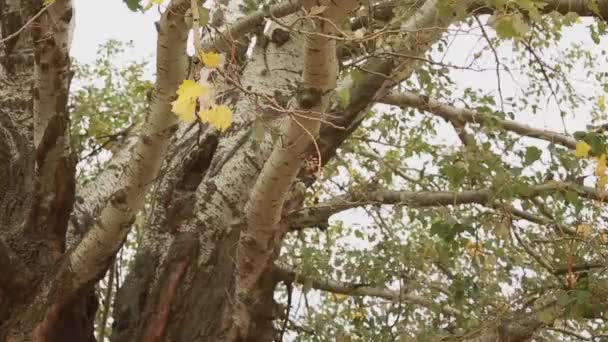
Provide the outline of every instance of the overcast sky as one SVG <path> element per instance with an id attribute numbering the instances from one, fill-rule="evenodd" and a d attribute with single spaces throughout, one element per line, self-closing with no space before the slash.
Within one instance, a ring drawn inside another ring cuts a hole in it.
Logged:
<path id="1" fill-rule="evenodd" d="M 154 57 L 156 38 L 156 33 L 153 22 L 159 17 L 157 9 L 153 9 L 144 14 L 130 11 L 122 0 L 106 0 L 102 1 L 80 0 L 74 0 L 76 12 L 76 25 L 71 53 L 74 58 L 81 62 L 91 62 L 95 59 L 98 46 L 109 39 L 115 39 L 123 41 L 133 41 L 135 45 L 134 55 L 130 56 L 135 59 Z"/>

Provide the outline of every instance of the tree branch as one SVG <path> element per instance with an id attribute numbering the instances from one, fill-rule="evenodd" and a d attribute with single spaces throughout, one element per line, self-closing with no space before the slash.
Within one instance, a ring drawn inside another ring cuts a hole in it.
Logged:
<path id="1" fill-rule="evenodd" d="M 269 14 L 276 18 L 280 18 L 294 13 L 300 9 L 302 5 L 302 0 L 288 0 L 271 6 L 269 10 L 258 10 L 240 19 L 233 25 L 214 36 L 208 36 L 201 43 L 203 50 L 216 50 L 222 52 L 228 52 L 237 45 L 244 35 L 254 30 L 255 28 L 264 23 L 264 20 L 269 17 Z"/>
<path id="2" fill-rule="evenodd" d="M 322 203 L 318 206 L 305 208 L 286 220 L 292 230 L 304 227 L 327 224 L 327 220 L 332 216 L 340 212 L 365 205 L 402 205 L 414 207 L 426 207 L 468 204 L 486 204 L 491 200 L 499 199 L 502 195 L 489 189 L 470 190 L 460 192 L 444 191 L 422 191 L 418 192 L 406 191 L 398 191 L 383 189 L 368 189 L 364 191 L 343 195 Z M 569 191 L 574 191 L 580 196 L 593 200 L 600 200 L 608 198 L 608 192 L 595 189 L 590 187 L 582 186 L 572 183 L 551 181 L 546 183 L 529 186 L 527 193 L 519 197 L 520 199 L 531 198 L 542 194 Z"/>
<path id="3" fill-rule="evenodd" d="M 345 107 L 337 107 L 332 110 L 332 117 L 338 118 L 332 121 L 332 125 L 324 125 L 320 131 L 322 161 L 325 162 L 332 158 L 338 146 L 357 129 L 363 120 L 369 108 L 379 99 L 384 97 L 392 87 L 409 77 L 420 62 L 410 58 L 396 57 L 384 59 L 372 56 L 361 68 L 365 73 L 365 77 L 361 80 L 354 83 L 349 89 L 350 101 Z M 456 16 L 448 16 L 442 15 L 437 11 L 441 7 L 439 0 L 428 0 L 401 26 L 403 31 L 410 32 L 396 52 L 395 56 L 423 56 L 443 35 L 449 26 L 461 19 Z M 454 6 L 468 6 L 474 1 L 469 0 L 460 2 Z"/>
<path id="4" fill-rule="evenodd" d="M 87 183 L 81 188 L 77 190 L 77 195 L 75 199 L 74 208 L 71 214 L 67 232 L 66 243 L 68 248 L 74 247 L 81 239 L 84 235 L 95 223 L 95 219 L 99 214 L 116 188 L 121 175 L 124 169 L 131 161 L 133 148 L 137 142 L 137 135 L 128 137 L 124 145 L 103 168 L 99 174 L 91 181 Z"/>
<path id="5" fill-rule="evenodd" d="M 130 162 L 121 172 L 112 193 L 100 213 L 93 228 L 89 230 L 67 259 L 67 266 L 57 274 L 57 278 L 68 278 L 64 282 L 69 285 L 67 289 L 63 289 L 62 295 L 72 294 L 101 275 L 110 264 L 113 256 L 123 243 L 136 214 L 142 205 L 146 194 L 157 175 L 163 157 L 171 136 L 177 127 L 177 117 L 172 113 L 170 104 L 179 85 L 185 76 L 187 68 L 186 49 L 186 41 L 189 28 L 182 18 L 189 7 L 189 0 L 173 0 L 168 7 L 157 24 L 158 37 L 157 78 L 154 90 L 151 111 L 130 154 Z"/>
<path id="6" fill-rule="evenodd" d="M 249 336 L 250 322 L 254 314 L 254 303 L 259 291 L 258 283 L 273 257 L 284 232 L 279 231 L 278 225 L 289 190 L 308 154 L 309 146 L 315 145 L 322 117 L 330 101 L 330 93 L 335 89 L 338 70 L 335 39 L 329 37 L 336 34 L 336 26 L 330 23 L 340 23 L 359 3 L 355 0 L 336 1 L 324 1 L 320 3 L 306 2 L 305 7 L 310 12 L 314 6 L 324 8 L 317 16 L 323 17 L 304 21 L 304 25 L 320 34 L 310 34 L 305 37 L 303 77 L 297 105 L 292 115 L 282 127 L 282 138 L 277 141 L 268 159 L 265 163 L 255 183 L 245 208 L 247 223 L 241 233 L 237 250 L 236 302 L 234 315 L 235 323 L 230 340 Z"/>
<path id="7" fill-rule="evenodd" d="M 391 93 L 378 101 L 382 103 L 403 107 L 411 107 L 434 114 L 450 122 L 458 122 L 479 124 L 482 125 L 490 123 L 494 123 L 505 128 L 507 130 L 529 137 L 548 141 L 559 144 L 571 149 L 575 149 L 576 145 L 576 141 L 573 137 L 555 132 L 539 129 L 514 121 L 502 119 L 492 115 L 480 113 L 468 109 L 455 107 L 424 96 L 409 92 Z"/>
<path id="8" fill-rule="evenodd" d="M 46 241 L 45 246 L 46 250 L 40 254 L 42 264 L 47 265 L 58 259 L 64 252 L 65 231 L 73 203 L 75 190 L 75 160 L 71 153 L 69 126 L 70 119 L 67 106 L 69 87 L 71 79 L 69 51 L 69 38 L 73 17 L 71 0 L 56 0 L 52 5 L 48 6 L 32 29 L 32 37 L 35 43 L 33 98 L 33 140 L 35 151 L 35 181 L 34 200 L 25 225 L 26 233 L 31 233 Z"/>
<path id="9" fill-rule="evenodd" d="M 329 279 L 323 279 L 313 278 L 300 274 L 284 265 L 275 265 L 275 273 L 277 278 L 285 282 L 303 284 L 311 283 L 313 288 L 319 290 L 339 294 L 358 297 L 361 296 L 366 296 L 382 298 L 397 303 L 409 303 L 437 310 L 448 315 L 461 315 L 461 311 L 447 305 L 443 305 L 428 299 L 418 296 L 406 294 L 404 289 L 401 291 L 392 290 L 385 288 L 367 286 L 363 286 L 341 282 Z"/>

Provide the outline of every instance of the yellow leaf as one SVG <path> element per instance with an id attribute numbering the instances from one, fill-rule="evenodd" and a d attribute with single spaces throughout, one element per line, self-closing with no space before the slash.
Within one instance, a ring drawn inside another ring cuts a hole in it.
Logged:
<path id="1" fill-rule="evenodd" d="M 599 237 L 600 243 L 604 244 L 608 244 L 608 231 L 602 231 L 599 235 Z"/>
<path id="2" fill-rule="evenodd" d="M 231 125 L 232 121 L 232 111 L 228 106 L 224 105 L 219 105 L 207 110 L 201 111 L 200 116 L 201 121 L 209 123 L 221 131 L 226 130 Z"/>
<path id="3" fill-rule="evenodd" d="M 52 4 L 56 1 L 54 0 L 44 0 L 43 3 L 44 6 L 47 6 Z"/>
<path id="4" fill-rule="evenodd" d="M 198 97 L 203 96 L 210 91 L 209 89 L 191 80 L 184 80 L 182 84 L 179 87 L 177 91 L 178 98 L 172 102 L 172 111 L 177 114 L 180 120 L 189 123 L 194 122 L 196 118 L 195 115 L 196 104 Z"/>
<path id="5" fill-rule="evenodd" d="M 348 296 L 344 294 L 339 294 L 338 293 L 334 294 L 334 295 L 336 299 L 336 300 L 341 301 L 347 298 L 348 298 Z"/>
<path id="6" fill-rule="evenodd" d="M 597 187 L 603 191 L 608 183 L 608 177 L 607 175 L 604 175 L 600 176 L 597 183 Z"/>
<path id="7" fill-rule="evenodd" d="M 178 100 L 172 102 L 172 111 L 177 114 L 179 119 L 184 122 L 189 123 L 194 122 L 196 118 L 195 115 L 196 104 L 196 100 L 194 100 L 183 98 L 178 98 Z"/>
<path id="8" fill-rule="evenodd" d="M 583 141 L 579 141 L 576 143 L 576 147 L 575 156 L 578 157 L 587 157 L 591 148 L 591 146 L 585 142 Z"/>
<path id="9" fill-rule="evenodd" d="M 605 175 L 607 166 L 606 163 L 606 154 L 602 154 L 598 159 L 597 157 L 597 163 L 595 171 L 595 175 L 598 177 L 601 177 Z"/>
<path id="10" fill-rule="evenodd" d="M 192 80 L 184 80 L 180 86 L 177 91 L 177 95 L 182 96 L 193 97 L 197 97 L 202 96 L 209 90 Z"/>
<path id="11" fill-rule="evenodd" d="M 363 308 L 357 308 L 353 313 L 353 318 L 365 318 L 367 314 L 366 310 Z"/>
<path id="12" fill-rule="evenodd" d="M 222 63 L 222 55 L 218 54 L 219 53 L 210 52 L 204 53 L 204 51 L 201 55 L 201 59 L 206 66 L 212 68 L 219 68 Z"/>
<path id="13" fill-rule="evenodd" d="M 597 99 L 599 109 L 603 111 L 606 109 L 606 99 L 604 95 L 602 95 L 598 97 L 598 101 Z"/>
<path id="14" fill-rule="evenodd" d="M 477 257 L 482 255 L 482 247 L 480 243 L 469 241 L 467 244 L 466 249 L 468 254 L 472 257 Z"/>
<path id="15" fill-rule="evenodd" d="M 577 226 L 576 233 L 584 238 L 586 238 L 590 236 L 593 232 L 593 229 L 591 225 L 587 224 L 580 224 Z"/>

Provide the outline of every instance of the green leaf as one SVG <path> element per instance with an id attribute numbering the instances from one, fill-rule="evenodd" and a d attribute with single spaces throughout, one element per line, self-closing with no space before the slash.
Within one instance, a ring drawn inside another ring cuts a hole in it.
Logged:
<path id="1" fill-rule="evenodd" d="M 568 305 L 572 300 L 568 294 L 568 292 L 563 290 L 559 290 L 559 291 L 557 294 L 557 303 L 560 305 L 564 307 Z"/>
<path id="2" fill-rule="evenodd" d="M 432 224 L 430 231 L 431 235 L 435 235 L 447 242 L 453 241 L 457 235 L 466 231 L 472 231 L 472 228 L 459 223 L 452 224 L 444 222 L 436 222 Z"/>
<path id="3" fill-rule="evenodd" d="M 313 282 L 312 277 L 307 277 L 304 283 L 303 284 L 302 288 L 302 292 L 306 294 L 307 293 L 312 289 Z"/>
<path id="4" fill-rule="evenodd" d="M 345 87 L 337 92 L 337 96 L 338 102 L 341 107 L 346 107 L 348 104 L 350 100 L 350 89 L 347 87 Z"/>
<path id="5" fill-rule="evenodd" d="M 528 184 L 523 181 L 516 181 L 511 185 L 510 189 L 511 191 L 511 195 L 515 197 L 520 196 L 530 196 L 532 193 L 529 184 Z"/>
<path id="6" fill-rule="evenodd" d="M 498 36 L 501 38 L 512 38 L 524 36 L 530 29 L 529 25 L 525 21 L 521 15 L 506 15 L 499 18 L 495 28 Z"/>
<path id="7" fill-rule="evenodd" d="M 526 151 L 524 163 L 525 166 L 528 166 L 535 162 L 535 161 L 539 160 L 542 154 L 542 151 L 536 147 L 532 146 L 526 149 Z"/>
<path id="8" fill-rule="evenodd" d="M 498 19 L 495 29 L 497 34 L 500 38 L 511 38 L 517 36 L 517 32 L 514 27 L 513 23 L 512 16 L 503 16 Z"/>
<path id="9" fill-rule="evenodd" d="M 130 10 L 133 11 L 139 11 L 143 9 L 143 8 L 141 5 L 141 0 L 123 0 L 123 2 L 125 2 Z"/>
<path id="10" fill-rule="evenodd" d="M 548 325 L 552 323 L 554 319 L 554 315 L 553 315 L 552 311 L 548 310 L 543 310 L 545 311 L 541 311 L 538 315 L 539 320 L 543 323 Z"/>
<path id="11" fill-rule="evenodd" d="M 200 8 L 199 6 L 199 21 L 200 25 L 206 25 L 209 23 L 210 17 L 210 13 L 209 9 L 206 8 L 201 6 Z"/>

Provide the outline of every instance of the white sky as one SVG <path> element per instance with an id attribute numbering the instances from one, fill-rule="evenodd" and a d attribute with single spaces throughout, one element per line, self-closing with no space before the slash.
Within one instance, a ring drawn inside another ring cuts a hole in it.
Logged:
<path id="1" fill-rule="evenodd" d="M 144 14 L 130 11 L 122 0 L 106 0 L 102 1 L 82 0 L 75 0 L 76 24 L 71 52 L 72 56 L 78 61 L 88 63 L 94 61 L 99 44 L 103 43 L 110 39 L 116 39 L 122 41 L 133 41 L 135 46 L 134 54 L 128 57 L 137 60 L 154 57 L 156 45 L 156 31 L 153 23 L 159 16 L 157 11 L 153 9 Z"/>

